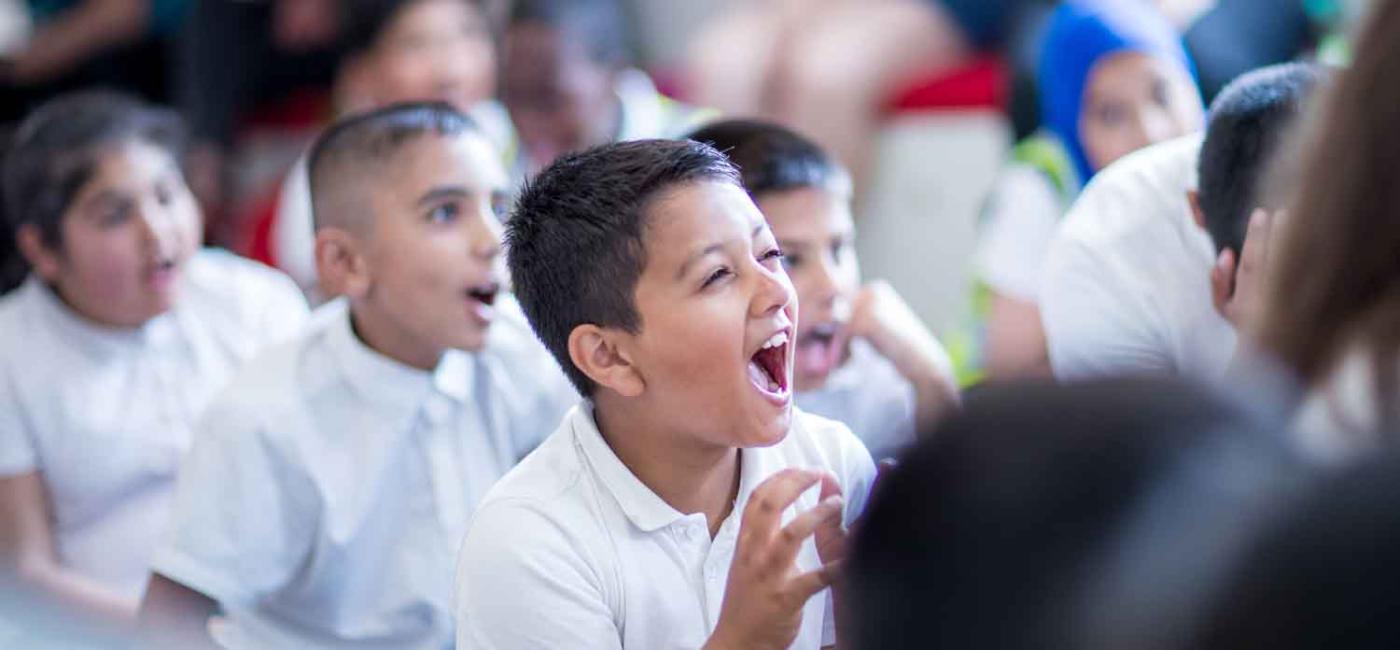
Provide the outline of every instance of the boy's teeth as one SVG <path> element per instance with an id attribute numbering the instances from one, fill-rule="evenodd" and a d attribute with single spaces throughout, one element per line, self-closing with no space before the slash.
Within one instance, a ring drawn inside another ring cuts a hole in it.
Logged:
<path id="1" fill-rule="evenodd" d="M 788 341 L 786 332 L 779 332 L 772 337 L 763 344 L 761 349 L 768 349 L 781 346 Z"/>

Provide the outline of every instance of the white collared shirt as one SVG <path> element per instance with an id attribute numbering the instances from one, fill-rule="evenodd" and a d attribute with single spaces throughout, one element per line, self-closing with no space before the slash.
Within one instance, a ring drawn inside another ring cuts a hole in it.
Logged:
<path id="1" fill-rule="evenodd" d="M 704 514 L 683 514 L 672 508 L 628 470 L 600 435 L 588 402 L 574 408 L 559 429 L 535 452 L 492 489 L 475 514 L 460 552 L 457 582 L 458 649 L 463 650 L 550 650 L 566 648 L 658 650 L 701 647 L 716 626 L 735 549 L 742 513 L 754 488 L 771 475 L 790 467 L 829 470 L 841 484 L 846 497 L 845 524 L 849 524 L 863 508 L 876 471 L 867 451 L 844 425 L 796 410 L 788 437 L 772 447 L 741 449 L 740 487 L 735 507 L 712 540 Z M 807 602 L 794 649 L 815 650 L 835 641 L 829 590 Z M 804 572 L 821 566 L 813 540 L 805 541 L 796 562 Z M 818 492 L 814 487 L 784 513 L 783 523 L 817 504 Z"/>
<path id="2" fill-rule="evenodd" d="M 804 411 L 832 419 L 847 425 L 865 445 L 875 460 L 895 457 L 900 450 L 914 441 L 916 436 L 916 394 L 913 385 L 899 373 L 892 363 L 883 357 L 867 342 L 861 339 L 853 339 L 850 345 L 850 355 L 846 362 L 834 370 L 820 389 L 795 393 L 795 403 Z M 950 362 L 943 370 L 951 377 Z"/>
<path id="3" fill-rule="evenodd" d="M 154 571 L 221 602 L 228 621 L 216 631 L 216 640 L 232 648 L 444 648 L 452 644 L 451 589 L 456 547 L 478 498 L 551 430 L 576 396 L 555 364 L 530 333 L 513 299 L 501 296 L 485 348 L 480 353 L 448 352 L 433 372 L 410 368 L 372 351 L 353 334 L 347 304 L 338 300 L 319 309 L 301 338 L 256 358 L 211 407 L 180 477 L 169 540 L 156 552 Z"/>
<path id="4" fill-rule="evenodd" d="M 1201 138 L 1195 135 L 1153 146 L 1128 155 L 1096 175 L 1068 213 L 1048 254 L 1041 306 L 1050 360 L 1057 379 L 1071 380 L 1114 375 L 1171 374 L 1210 380 L 1222 378 L 1235 352 L 1236 331 L 1213 307 L 1210 278 L 1216 252 L 1210 237 L 1192 218 L 1186 192 L 1196 187 L 1196 164 Z"/>
<path id="5" fill-rule="evenodd" d="M 133 599 L 141 596 L 147 577 L 150 551 L 166 525 L 170 497 L 181 457 L 190 445 L 191 432 L 201 411 L 238 367 L 261 347 L 290 337 L 306 320 L 306 305 L 293 283 L 276 271 L 222 252 L 200 251 L 184 267 L 182 292 L 172 310 L 130 330 L 101 327 L 78 315 L 36 276 L 0 300 L 0 477 L 39 472 L 48 495 L 57 553 L 63 566 Z"/>

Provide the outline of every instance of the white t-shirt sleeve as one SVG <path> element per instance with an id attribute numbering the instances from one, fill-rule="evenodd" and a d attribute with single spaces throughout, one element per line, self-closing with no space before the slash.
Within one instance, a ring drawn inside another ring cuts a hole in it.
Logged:
<path id="1" fill-rule="evenodd" d="M 1012 165 L 1003 172 L 988 202 L 974 255 L 975 270 L 980 279 L 998 293 L 1029 302 L 1038 302 L 1044 257 L 1063 213 L 1064 206 L 1051 181 L 1035 169 L 1022 165 Z"/>
<path id="2" fill-rule="evenodd" d="M 833 422 L 832 431 L 827 433 L 836 443 L 835 466 L 831 468 L 840 482 L 845 500 L 844 525 L 849 529 L 863 513 L 877 474 L 877 469 L 870 454 L 858 438 L 846 426 Z M 822 647 L 836 645 L 836 614 L 831 591 L 827 590 L 823 597 L 825 601 L 825 617 L 823 622 Z"/>
<path id="3" fill-rule="evenodd" d="M 249 408 L 226 400 L 217 403 L 207 411 L 182 468 L 176 490 L 167 540 L 156 552 L 152 570 L 226 605 L 246 605 L 285 583 L 305 558 L 318 516 L 314 505 L 302 501 L 315 491 L 301 483 L 306 477 L 290 469 L 285 458 L 274 449 L 261 427 L 259 416 Z"/>
<path id="4" fill-rule="evenodd" d="M 508 500 L 487 504 L 476 512 L 460 551 L 456 581 L 457 650 L 551 650 L 559 648 L 621 649 L 621 637 L 596 570 L 587 564 L 576 536 L 584 532 L 570 531 L 522 502 Z"/>
<path id="5" fill-rule="evenodd" d="M 1070 237 L 1061 237 L 1054 243 L 1046 265 L 1041 311 L 1050 360 L 1055 376 L 1061 380 L 1075 380 L 1115 375 L 1158 374 L 1173 372 L 1175 365 L 1167 344 L 1153 325 L 1156 321 L 1151 305 L 1144 304 L 1144 298 L 1132 290 L 1123 274 L 1084 241 Z"/>
<path id="6" fill-rule="evenodd" d="M 32 431 L 25 421 L 25 410 L 19 399 L 18 392 L 14 385 L 15 379 L 4 367 L 0 365 L 0 476 L 15 476 L 33 471 L 38 468 L 38 458 Z"/>

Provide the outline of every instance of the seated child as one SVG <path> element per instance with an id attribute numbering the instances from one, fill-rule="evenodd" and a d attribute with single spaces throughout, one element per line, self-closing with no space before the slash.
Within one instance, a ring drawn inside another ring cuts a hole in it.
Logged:
<path id="1" fill-rule="evenodd" d="M 640 139 L 678 137 L 713 114 L 696 110 L 662 96 L 645 73 L 629 65 L 627 21 L 619 0 L 514 0 L 502 41 L 501 102 L 508 108 L 516 139 L 507 149 L 508 165 L 517 181 L 534 175 L 562 154 L 610 142 Z"/>
<path id="2" fill-rule="evenodd" d="M 835 644 L 838 598 L 826 591 L 844 549 L 844 529 L 861 510 L 875 473 L 870 455 L 844 425 L 798 411 L 792 404 L 796 295 L 781 265 L 782 251 L 724 155 L 706 145 L 689 141 L 648 140 L 609 145 L 559 159 L 526 188 L 513 213 L 506 238 L 513 282 L 528 320 L 585 399 L 535 452 L 492 489 L 474 516 L 460 551 L 457 582 L 458 647 L 522 650 L 568 648 L 820 648 Z"/>
<path id="3" fill-rule="evenodd" d="M 958 401 L 947 353 L 891 287 L 881 281 L 861 286 L 850 203 L 850 181 L 844 170 L 812 141 L 786 128 L 770 123 L 736 120 L 711 124 L 687 136 L 724 152 L 740 172 L 745 189 L 763 213 L 784 253 L 784 266 L 796 290 L 801 313 L 795 339 L 794 397 L 800 409 L 847 423 L 877 459 L 893 456 L 900 448 L 912 442 L 917 428 L 927 428 Z"/>
<path id="4" fill-rule="evenodd" d="M 349 116 L 403 101 L 443 101 L 470 115 L 498 148 L 509 142 L 509 119 L 500 105 L 490 100 L 496 85 L 496 53 L 488 20 L 479 0 L 347 0 L 344 42 L 336 89 L 339 113 Z M 277 266 L 289 273 L 308 294 L 319 300 L 335 297 L 317 290 L 313 218 L 305 155 L 298 160 L 282 185 L 270 234 L 269 250 Z"/>
<path id="5" fill-rule="evenodd" d="M 74 609 L 120 619 L 134 617 L 144 587 L 152 546 L 165 530 L 178 465 L 190 443 L 194 421 L 235 370 L 261 347 L 291 335 L 305 320 L 306 305 L 290 280 L 269 269 L 222 252 L 200 251 L 202 220 L 179 166 L 182 129 L 174 114 L 120 94 L 88 92 L 57 97 L 33 112 L 20 127 L 3 166 L 3 193 L 16 244 L 31 270 L 21 286 L 0 299 L 0 531 L 0 562 L 37 590 Z"/>
<path id="6" fill-rule="evenodd" d="M 1192 136 L 1134 153 L 1100 175 L 1072 208 L 1047 257 L 1043 295 L 1043 321 L 1055 377 L 1066 380 L 1127 374 L 1175 374 L 1210 380 L 1224 376 L 1236 352 L 1236 329 L 1248 292 L 1236 293 L 1236 263 L 1249 249 L 1245 233 L 1267 225 L 1268 217 L 1252 217 L 1268 198 L 1256 196 L 1269 169 L 1271 158 L 1320 82 L 1322 71 L 1314 66 L 1284 63 L 1247 74 L 1228 85 L 1212 105 L 1206 137 Z"/>
<path id="7" fill-rule="evenodd" d="M 468 118 L 444 103 L 396 105 L 341 122 L 324 134 L 312 151 L 310 170 L 316 218 L 319 271 L 328 285 L 347 298 L 325 305 L 301 337 L 256 359 L 212 407 L 180 477 L 171 534 L 157 551 L 142 621 L 151 640 L 181 648 L 208 642 L 205 623 L 218 606 L 227 620 L 213 628 L 217 641 L 231 648 L 312 647 L 441 648 L 452 642 L 451 592 L 454 555 L 468 518 L 481 495 L 558 422 L 575 395 L 528 329 L 516 306 L 500 292 L 498 215 L 508 186 L 496 153 Z"/>
<path id="8" fill-rule="evenodd" d="M 1043 40 L 1038 78 L 1044 132 L 1020 143 L 988 202 L 975 255 L 974 317 L 980 320 L 968 339 L 953 347 L 963 382 L 1050 374 L 1039 306 L 1044 255 L 1059 222 L 1081 189 L 1099 170 L 1136 149 L 1196 132 L 1202 125 L 1201 99 L 1191 76 L 1191 64 L 1173 27 L 1150 6 L 1135 0 L 1069 0 L 1055 10 Z"/>

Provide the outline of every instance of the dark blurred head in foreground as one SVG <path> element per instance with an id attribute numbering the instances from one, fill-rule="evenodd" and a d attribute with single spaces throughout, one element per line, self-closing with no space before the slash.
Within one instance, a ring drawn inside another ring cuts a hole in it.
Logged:
<path id="1" fill-rule="evenodd" d="M 963 412 L 947 420 L 884 479 L 868 508 L 849 567 L 850 625 L 858 648 L 1187 648 L 1249 535 L 1281 507 L 1303 475 L 1279 438 L 1259 430 L 1250 418 L 1200 389 L 1167 382 L 1121 380 L 1069 386 L 1017 386 L 988 390 L 970 397 Z"/>

